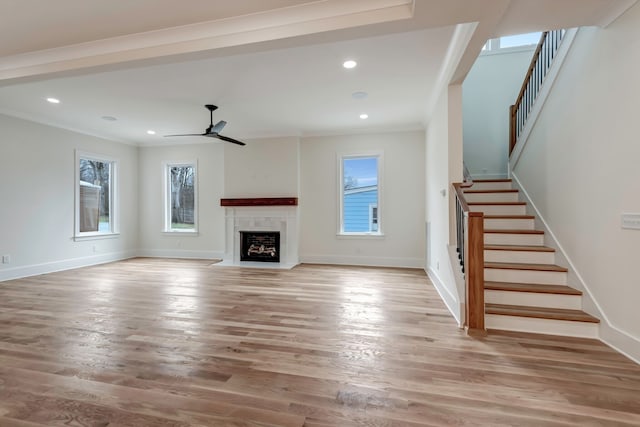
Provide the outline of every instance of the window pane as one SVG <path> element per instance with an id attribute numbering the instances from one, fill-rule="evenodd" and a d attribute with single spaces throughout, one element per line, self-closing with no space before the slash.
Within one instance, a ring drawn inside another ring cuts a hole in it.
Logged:
<path id="1" fill-rule="evenodd" d="M 79 194 L 79 232 L 111 232 L 111 200 L 110 196 L 111 178 L 111 163 L 81 158 L 79 167 L 80 171 Z"/>
<path id="2" fill-rule="evenodd" d="M 169 166 L 170 193 L 170 230 L 195 230 L 195 171 L 193 166 Z"/>
<path id="3" fill-rule="evenodd" d="M 517 35 L 502 37 L 500 39 L 500 48 L 505 48 L 521 46 L 532 45 L 537 45 L 539 41 L 541 36 L 541 32 L 535 32 L 533 33 L 529 33 Z"/>
<path id="4" fill-rule="evenodd" d="M 342 232 L 378 232 L 378 157 L 359 157 L 343 159 L 343 216 Z"/>

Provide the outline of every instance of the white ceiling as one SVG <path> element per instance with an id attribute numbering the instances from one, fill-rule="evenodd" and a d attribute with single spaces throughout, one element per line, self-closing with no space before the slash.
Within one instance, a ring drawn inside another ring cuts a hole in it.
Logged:
<path id="1" fill-rule="evenodd" d="M 335 0 L 313 1 L 291 0 L 191 0 L 187 3 L 173 0 L 141 0 L 113 1 L 85 0 L 0 0 L 0 39 L 12 41 L 0 46 L 0 113 L 129 143 L 144 145 L 201 141 L 205 138 L 164 139 L 162 134 L 203 132 L 210 119 L 203 105 L 209 102 L 220 106 L 213 119 L 229 122 L 222 134 L 241 139 L 422 128 L 446 68 L 453 67 L 463 77 L 485 40 L 492 36 L 573 25 L 607 24 L 634 2 L 626 0 L 543 0 L 535 11 L 528 0 L 486 0 L 480 3 L 457 0 L 393 0 Z M 457 57 L 447 50 L 455 45 L 456 24 L 478 22 L 471 38 Z M 350 71 L 340 66 L 346 58 L 356 59 L 360 66 Z M 354 100 L 351 93 L 365 90 L 369 95 L 365 100 Z M 44 100 L 52 95 L 63 102 L 53 106 Z M 357 117 L 364 111 L 371 117 L 364 122 Z M 463 57 L 458 64 L 446 64 L 449 59 Z M 108 123 L 101 116 L 113 116 L 119 120 Z M 145 134 L 148 128 L 157 131 L 156 137 Z"/>

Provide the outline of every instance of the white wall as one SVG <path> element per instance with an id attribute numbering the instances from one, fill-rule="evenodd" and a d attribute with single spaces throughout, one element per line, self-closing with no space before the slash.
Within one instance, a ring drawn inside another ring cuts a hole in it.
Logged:
<path id="1" fill-rule="evenodd" d="M 480 55 L 472 67 L 463 84 L 464 144 L 464 160 L 473 177 L 479 179 L 503 178 L 507 176 L 509 123 L 508 118 L 509 108 L 515 101 L 536 47 L 520 49 L 509 49 Z"/>
<path id="2" fill-rule="evenodd" d="M 0 115 L 0 231 L 0 255 L 11 255 L 10 264 L 0 264 L 0 280 L 103 262 L 133 256 L 137 245 L 137 221 L 138 217 L 137 190 L 137 148 L 32 122 Z M 120 205 L 120 234 L 117 238 L 74 242 L 75 153 L 76 149 L 110 157 L 118 160 Z"/>
<path id="3" fill-rule="evenodd" d="M 288 137 L 288 138 L 263 139 L 247 141 L 247 146 L 240 146 L 232 144 L 225 144 L 224 155 L 225 162 L 224 175 L 224 198 L 263 197 L 297 197 L 299 193 L 299 138 Z"/>
<path id="4" fill-rule="evenodd" d="M 640 289 L 637 270 L 640 262 L 640 231 L 620 229 L 622 212 L 640 213 L 640 144 L 638 140 L 638 102 L 640 91 L 640 3 L 606 29 L 582 28 L 578 34 L 520 158 L 513 171 L 563 248 L 582 280 L 582 285 L 590 292 L 606 318 L 601 333 L 602 338 L 640 360 Z"/>
<path id="5" fill-rule="evenodd" d="M 225 248 L 224 221 L 224 209 L 220 205 L 220 198 L 224 197 L 224 171 L 225 167 L 223 143 L 213 142 L 206 142 L 201 144 L 166 146 L 159 146 L 140 148 L 139 166 L 140 180 L 139 202 L 140 220 L 139 246 L 141 255 L 167 257 L 204 258 L 221 258 Z M 164 173 L 163 164 L 167 162 L 190 162 L 197 161 L 198 224 L 198 235 L 179 233 L 163 233 L 164 223 Z"/>
<path id="6" fill-rule="evenodd" d="M 453 196 L 450 183 L 460 181 L 462 176 L 462 114 L 461 85 L 455 85 L 445 89 L 440 95 L 431 119 L 427 127 L 426 140 L 426 217 L 430 232 L 427 238 L 428 256 L 426 269 L 440 295 L 459 324 L 463 322 L 464 302 L 464 287 L 456 281 L 456 273 L 460 268 L 455 258 L 451 256 L 451 243 L 455 244 L 455 218 L 452 213 Z"/>
<path id="7" fill-rule="evenodd" d="M 300 219 L 301 224 L 300 257 L 302 262 L 396 266 L 423 267 L 424 253 L 424 131 L 381 134 L 352 135 L 302 138 L 300 147 L 301 176 Z M 380 206 L 380 214 L 385 237 L 355 237 L 337 236 L 338 224 L 338 154 L 363 154 L 381 151 L 383 155 L 384 168 Z"/>

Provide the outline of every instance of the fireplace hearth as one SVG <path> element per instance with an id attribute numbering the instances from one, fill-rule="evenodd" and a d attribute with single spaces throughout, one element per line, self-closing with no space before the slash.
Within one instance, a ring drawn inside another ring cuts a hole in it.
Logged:
<path id="1" fill-rule="evenodd" d="M 265 262 L 280 262 L 280 232 L 276 231 L 240 231 L 240 261 Z"/>

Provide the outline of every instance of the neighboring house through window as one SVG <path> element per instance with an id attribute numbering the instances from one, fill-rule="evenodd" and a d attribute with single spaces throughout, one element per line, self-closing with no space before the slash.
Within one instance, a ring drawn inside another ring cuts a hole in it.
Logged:
<path id="1" fill-rule="evenodd" d="M 95 238 L 117 234 L 116 209 L 117 193 L 116 181 L 117 165 L 115 160 L 100 156 L 76 151 L 76 199 L 75 238 Z"/>
<path id="2" fill-rule="evenodd" d="M 340 221 L 338 233 L 344 235 L 365 235 L 370 234 L 381 235 L 380 216 L 380 195 L 381 153 L 372 155 L 346 155 L 340 157 L 340 211 L 339 215 Z"/>
<path id="3" fill-rule="evenodd" d="M 192 233 L 197 232 L 197 171 L 196 162 L 191 162 L 187 163 L 165 163 L 165 232 L 188 232 Z"/>

